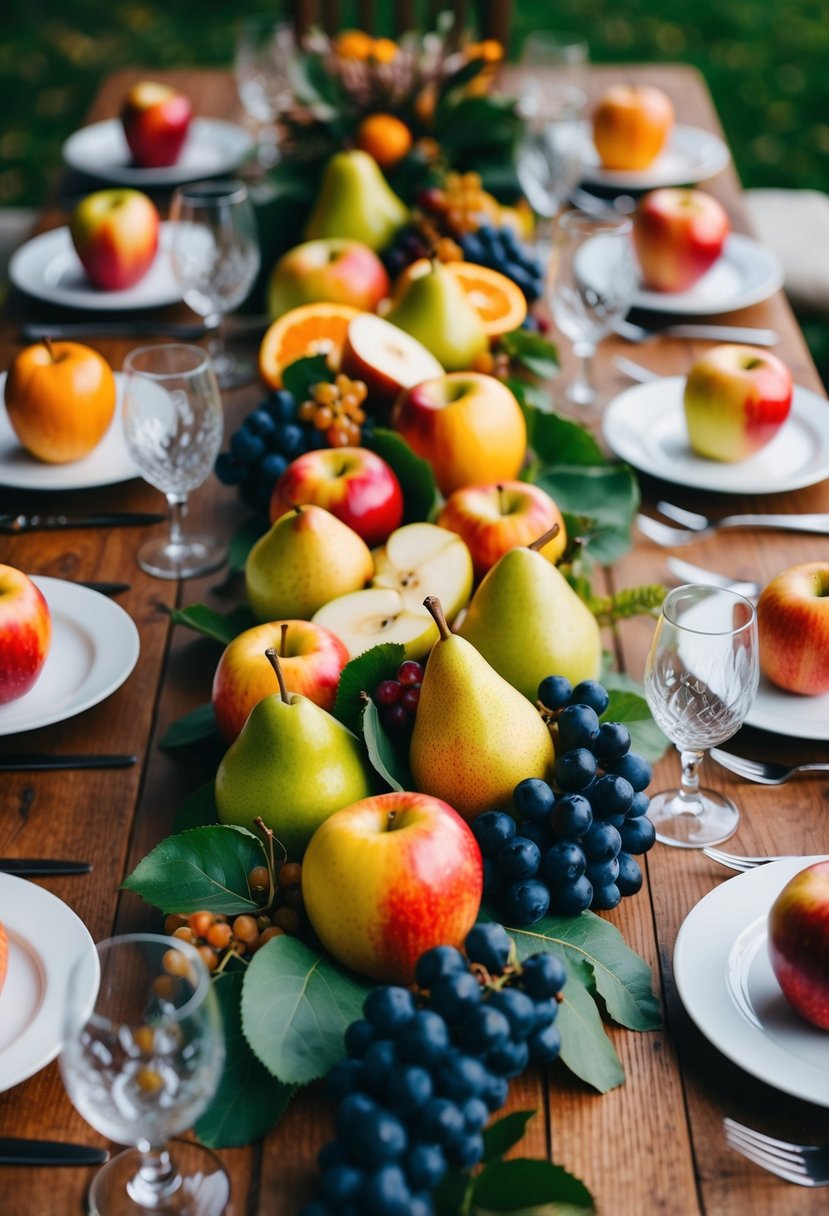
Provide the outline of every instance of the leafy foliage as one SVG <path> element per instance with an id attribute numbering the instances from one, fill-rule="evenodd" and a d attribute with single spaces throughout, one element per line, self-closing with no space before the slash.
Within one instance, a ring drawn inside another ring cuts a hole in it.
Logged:
<path id="1" fill-rule="evenodd" d="M 400 791 L 414 788 L 409 770 L 407 757 L 403 749 L 396 748 L 383 727 L 375 703 L 367 694 L 364 699 L 361 728 L 370 763 L 374 769 L 392 789 Z"/>
<path id="2" fill-rule="evenodd" d="M 254 626 L 257 622 L 246 605 L 239 605 L 227 613 L 221 613 L 203 604 L 194 604 L 181 609 L 171 609 L 170 614 L 172 623 L 182 625 L 213 639 L 225 646 L 243 631 Z"/>
<path id="3" fill-rule="evenodd" d="M 388 463 L 400 482 L 405 504 L 404 524 L 429 519 L 435 510 L 437 498 L 437 489 L 434 474 L 429 462 L 417 456 L 403 437 L 394 431 L 378 427 L 365 437 L 365 446 L 373 451 Z"/>
<path id="4" fill-rule="evenodd" d="M 361 694 L 365 692 L 372 692 L 380 682 L 393 676 L 405 656 L 405 647 L 399 643 L 384 643 L 371 648 L 347 663 L 340 676 L 333 713 L 338 720 L 356 734 L 360 733 L 364 705 Z"/>
<path id="5" fill-rule="evenodd" d="M 165 839 L 143 858 L 121 885 L 121 889 L 130 890 L 164 912 L 188 914 L 202 909 L 230 915 L 258 911 L 258 905 L 248 886 L 248 874 L 254 867 L 265 864 L 265 853 L 262 843 L 246 829 L 234 826 L 215 825 L 191 829 Z"/>
<path id="6" fill-rule="evenodd" d="M 190 745 L 208 738 L 218 737 L 218 727 L 212 702 L 198 707 L 170 725 L 159 745 L 162 749 L 171 750 Z"/>

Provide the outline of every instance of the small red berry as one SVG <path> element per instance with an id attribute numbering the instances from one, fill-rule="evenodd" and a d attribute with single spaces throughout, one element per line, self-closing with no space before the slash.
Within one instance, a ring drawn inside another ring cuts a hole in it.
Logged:
<path id="1" fill-rule="evenodd" d="M 420 685 L 423 677 L 423 668 L 418 662 L 411 660 L 405 660 L 398 669 L 397 678 L 401 684 L 408 685 Z"/>
<path id="2" fill-rule="evenodd" d="M 416 712 L 419 701 L 420 691 L 420 687 L 410 686 L 405 691 L 401 700 L 400 704 L 408 713 L 413 714 Z"/>
<path id="3" fill-rule="evenodd" d="M 395 680 L 384 680 L 377 686 L 376 693 L 376 699 L 379 704 L 385 706 L 393 706 L 401 700 L 404 691 L 402 683 Z"/>

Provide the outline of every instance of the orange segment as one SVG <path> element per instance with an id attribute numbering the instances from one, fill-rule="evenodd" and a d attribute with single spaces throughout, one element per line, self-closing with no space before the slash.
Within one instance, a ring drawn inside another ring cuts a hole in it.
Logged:
<path id="1" fill-rule="evenodd" d="M 259 350 L 259 370 L 261 378 L 269 388 L 281 388 L 283 371 L 291 363 L 300 358 L 320 354 L 330 355 L 333 367 L 338 368 L 349 322 L 361 311 L 350 306 L 332 303 L 311 303 L 286 312 L 269 327 L 262 340 Z"/>
<path id="2" fill-rule="evenodd" d="M 480 316 L 487 336 L 495 336 L 510 332 L 520 326 L 526 317 L 527 309 L 525 296 L 519 287 L 505 275 L 492 269 L 473 263 L 464 261 L 446 263 L 447 267 L 454 273 L 470 301 Z"/>

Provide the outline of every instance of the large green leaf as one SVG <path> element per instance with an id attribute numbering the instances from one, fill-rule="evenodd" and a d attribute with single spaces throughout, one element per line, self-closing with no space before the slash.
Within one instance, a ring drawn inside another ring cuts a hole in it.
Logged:
<path id="1" fill-rule="evenodd" d="M 179 806 L 175 814 L 173 825 L 173 832 L 179 833 L 200 827 L 215 825 L 217 821 L 217 811 L 215 803 L 215 782 L 211 780 L 200 787 L 183 802 Z"/>
<path id="2" fill-rule="evenodd" d="M 610 671 L 602 675 L 602 681 L 610 694 L 610 702 L 602 720 L 623 722 L 631 734 L 631 749 L 652 763 L 657 762 L 671 744 L 654 720 L 643 694 L 642 686 L 623 673 Z"/>
<path id="3" fill-rule="evenodd" d="M 159 745 L 162 749 L 171 750 L 210 738 L 218 736 L 218 727 L 212 703 L 210 702 L 198 707 L 170 725 Z"/>
<path id="4" fill-rule="evenodd" d="M 383 643 L 372 648 L 351 660 L 341 673 L 333 712 L 340 722 L 356 734 L 360 733 L 364 705 L 360 693 L 373 694 L 378 684 L 384 680 L 392 678 L 405 657 L 405 647 L 399 643 Z"/>
<path id="5" fill-rule="evenodd" d="M 326 355 L 315 355 L 297 359 L 286 367 L 283 373 L 283 384 L 286 390 L 292 394 L 298 405 L 308 398 L 314 385 L 323 382 L 329 382 L 333 380 L 334 374 L 328 365 Z"/>
<path id="6" fill-rule="evenodd" d="M 244 828 L 220 825 L 192 829 L 167 838 L 142 859 L 121 885 L 121 889 L 131 890 L 165 913 L 190 913 L 201 909 L 229 915 L 257 911 L 259 906 L 251 893 L 248 883 L 248 874 L 254 867 L 266 864 L 265 850 L 258 838 Z"/>
<path id="7" fill-rule="evenodd" d="M 483 1161 L 488 1162 L 498 1159 L 523 1138 L 527 1125 L 537 1112 L 526 1110 L 512 1112 L 488 1125 L 483 1133 L 484 1147 Z"/>
<path id="8" fill-rule="evenodd" d="M 533 374 L 543 379 L 551 379 L 557 375 L 559 368 L 559 361 L 557 349 L 554 343 L 542 335 L 520 328 L 502 336 L 499 340 L 499 345 L 509 356 Z"/>
<path id="9" fill-rule="evenodd" d="M 557 463 L 543 466 L 535 480 L 537 484 L 551 495 L 563 511 L 587 517 L 594 522 L 594 528 L 586 537 L 585 551 L 598 563 L 610 565 L 630 549 L 632 523 L 640 501 L 638 482 L 629 466 L 616 464 L 583 466 Z"/>
<path id="10" fill-rule="evenodd" d="M 194 1126 L 200 1141 L 213 1148 L 228 1148 L 247 1144 L 264 1136 L 283 1115 L 295 1091 L 295 1087 L 284 1084 L 270 1074 L 252 1052 L 242 1032 L 240 1007 L 243 973 L 225 971 L 214 980 L 214 988 L 221 1010 L 225 1042 L 226 1058 L 220 1083 L 209 1105 Z"/>
<path id="11" fill-rule="evenodd" d="M 580 1180 L 552 1162 L 527 1158 L 515 1158 L 508 1161 L 496 1161 L 486 1167 L 475 1181 L 472 1196 L 472 1211 L 481 1214 L 492 1212 L 508 1213 L 512 1216 L 519 1216 L 524 1211 L 551 1204 L 550 1212 L 561 1213 L 567 1210 L 577 1211 L 583 1214 L 595 1212 L 595 1205 L 591 1194 Z"/>
<path id="12" fill-rule="evenodd" d="M 398 791 L 411 790 L 413 786 L 406 755 L 401 750 L 395 747 L 382 725 L 375 703 L 370 697 L 365 696 L 361 727 L 369 761 L 374 769 L 391 788 Z"/>
<path id="13" fill-rule="evenodd" d="M 530 413 L 530 429 L 529 442 L 536 456 L 542 465 L 566 465 L 579 467 L 590 466 L 604 467 L 607 463 L 593 435 L 578 423 L 552 412 L 533 409 Z M 584 507 L 579 506 L 578 510 L 590 514 Z"/>
<path id="14" fill-rule="evenodd" d="M 169 614 L 174 624 L 185 626 L 226 645 L 242 632 L 256 624 L 256 620 L 248 607 L 240 604 L 228 613 L 221 613 L 203 604 L 194 604 L 181 609 L 172 609 Z"/>
<path id="15" fill-rule="evenodd" d="M 341 969 L 322 950 L 313 949 L 294 937 L 282 935 L 271 940 L 254 955 L 244 980 L 241 1009 L 244 1033 L 254 1053 L 274 1076 L 289 1084 L 303 1084 L 321 1076 L 343 1055 L 343 1037 L 346 1027 L 361 1015 L 363 1002 L 372 985 Z"/>
<path id="16" fill-rule="evenodd" d="M 414 453 L 408 443 L 394 431 L 378 427 L 365 436 L 364 445 L 386 461 L 397 477 L 402 489 L 405 507 L 404 522 L 415 522 L 429 519 L 434 510 L 437 494 L 437 488 L 431 464 Z"/>

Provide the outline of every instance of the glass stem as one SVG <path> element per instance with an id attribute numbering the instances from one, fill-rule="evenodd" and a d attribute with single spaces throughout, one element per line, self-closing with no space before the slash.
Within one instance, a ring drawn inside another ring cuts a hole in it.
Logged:
<path id="1" fill-rule="evenodd" d="M 573 347 L 573 352 L 579 361 L 575 377 L 571 383 L 568 393 L 570 399 L 579 404 L 591 404 L 596 394 L 592 384 L 592 362 L 596 352 L 596 347 L 592 344 L 585 342 L 576 342 Z"/>
<path id="2" fill-rule="evenodd" d="M 701 809 L 699 769 L 705 754 L 703 750 L 691 749 L 678 749 L 680 753 L 681 767 L 681 780 L 678 794 L 681 810 L 690 813 L 699 814 Z"/>
<path id="3" fill-rule="evenodd" d="M 168 1150 L 164 1147 L 156 1148 L 139 1145 L 138 1149 L 141 1159 L 141 1163 L 137 1172 L 127 1185 L 127 1191 L 135 1203 L 149 1211 L 167 1209 L 169 1199 L 181 1188 L 184 1181 L 172 1161 Z"/>
<path id="4" fill-rule="evenodd" d="M 187 495 L 168 493 L 166 495 L 169 508 L 169 534 L 170 544 L 174 546 L 183 544 L 184 538 L 182 523 L 187 513 Z"/>

